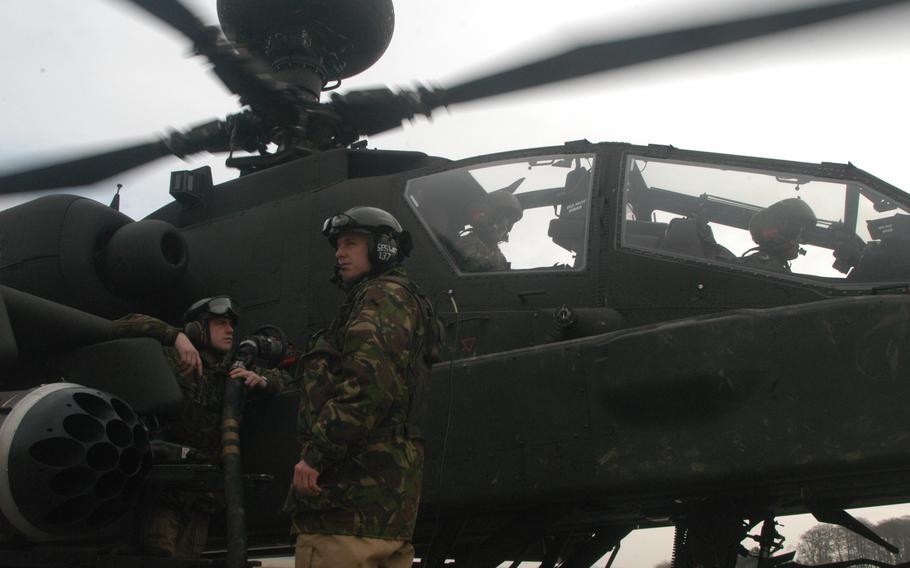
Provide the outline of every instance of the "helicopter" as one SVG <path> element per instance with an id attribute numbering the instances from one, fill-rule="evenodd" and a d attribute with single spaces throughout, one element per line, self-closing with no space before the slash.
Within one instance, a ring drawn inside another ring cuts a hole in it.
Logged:
<path id="1" fill-rule="evenodd" d="M 428 290 L 447 290 L 456 278 L 453 309 L 442 311 L 454 340 L 452 360 L 437 366 L 426 478 L 424 522 L 414 539 L 433 562 L 453 558 L 465 565 L 494 565 L 503 559 L 536 558 L 552 565 L 579 565 L 612 549 L 632 527 L 672 522 L 681 527 L 680 566 L 730 548 L 744 536 L 743 518 L 750 527 L 784 512 L 809 509 L 851 525 L 833 509 L 905 499 L 899 434 L 860 455 L 867 444 L 839 430 L 826 454 L 809 451 L 817 436 L 799 428 L 794 401 L 817 404 L 823 381 L 833 385 L 821 415 L 799 415 L 813 427 L 832 427 L 845 416 L 867 417 L 903 393 L 895 377 L 903 362 L 892 341 L 900 337 L 904 275 L 867 276 L 894 268 L 901 218 L 908 201 L 898 189 L 852 166 L 796 163 L 619 143 L 592 144 L 582 140 L 560 146 L 508 152 L 453 162 L 410 152 L 330 149 L 252 171 L 231 183 L 209 185 L 204 171 L 182 173 L 171 189 L 175 200 L 146 219 L 158 222 L 146 234 L 172 243 L 162 251 L 169 265 L 150 279 L 171 278 L 167 298 L 145 289 L 126 300 L 109 291 L 133 289 L 142 282 L 106 282 L 116 271 L 66 280 L 69 289 L 13 265 L 3 277 L 6 287 L 90 314 L 112 317 L 131 308 L 173 319 L 210 279 L 224 280 L 215 242 L 236 242 L 233 261 L 245 271 L 233 278 L 230 293 L 241 300 L 252 323 L 280 322 L 297 340 L 326 322 L 338 293 L 308 276 L 331 264 L 328 247 L 302 232 L 333 213 L 363 201 L 386 207 L 407 220 L 420 240 L 411 265 Z M 472 274 L 460 269 L 448 243 L 465 224 L 446 215 L 463 203 L 521 180 L 516 193 L 528 217 L 516 225 L 506 251 L 514 266 L 506 273 Z M 777 200 L 803 195 L 820 220 L 804 234 L 809 251 L 786 273 L 744 267 L 736 261 L 751 244 L 749 220 Z M 73 231 L 91 249 L 132 224 L 109 209 L 59 196 L 13 208 L 2 219 L 24 233 L 64 207 L 74 212 L 52 231 Z M 857 341 L 851 325 L 879 334 L 857 362 L 876 385 L 860 412 L 842 397 L 856 386 L 842 367 L 816 373 L 801 349 L 833 357 Z M 243 435 L 252 441 L 277 428 L 270 418 L 293 415 L 296 397 L 289 393 L 270 407 L 251 407 Z M 249 510 L 252 543 L 276 542 L 285 527 L 270 497 Z M 294 455 L 290 437 L 285 449 L 247 447 L 248 471 L 275 471 L 279 494 L 289 473 L 275 455 Z M 144 264 L 148 257 L 130 257 L 135 240 L 118 250 L 79 258 L 74 269 L 106 271 L 105 263 Z M 674 244 L 670 226 L 709 226 L 714 241 L 734 253 L 726 259 L 708 253 L 699 230 Z M 95 320 L 12 291 L 5 298 L 82 320 Z M 816 323 L 826 327 L 796 349 L 780 329 L 812 329 Z M 900 424 L 887 416 L 861 432 L 900 433 Z M 840 275 L 814 261 L 819 255 L 849 263 Z M 863 266 L 864 252 L 877 249 L 887 262 Z M 653 352 L 664 364 L 648 369 L 638 358 Z M 775 197 L 775 201 L 755 201 L 753 187 Z M 769 528 L 761 546 L 769 554 L 775 543 Z M 24 254 L 7 235 L 6 255 Z M 471 474 L 470 465 L 480 460 L 492 469 Z M 34 340 L 19 322 L 13 336 Z M 69 278 L 66 254 L 60 252 L 60 270 Z M 181 261 L 184 249 L 193 260 L 191 272 Z M 673 436 L 691 445 L 676 449 Z M 254 276 L 275 273 L 272 283 Z"/>

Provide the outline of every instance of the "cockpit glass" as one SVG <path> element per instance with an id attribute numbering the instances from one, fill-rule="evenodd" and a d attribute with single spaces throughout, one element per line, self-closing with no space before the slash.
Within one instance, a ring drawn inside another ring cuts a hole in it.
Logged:
<path id="1" fill-rule="evenodd" d="M 751 169 L 656 159 L 633 155 L 626 158 L 624 174 L 624 210 L 622 246 L 781 274 L 803 275 L 838 281 L 861 282 L 907 280 L 910 276 L 910 212 L 871 188 L 854 181 L 760 169 Z"/>
<path id="2" fill-rule="evenodd" d="M 584 267 L 587 242 L 587 224 L 595 158 L 594 154 L 560 154 L 508 160 L 473 165 L 445 171 L 410 180 L 405 189 L 406 199 L 459 271 L 463 273 L 504 272 L 519 270 L 576 270 Z"/>

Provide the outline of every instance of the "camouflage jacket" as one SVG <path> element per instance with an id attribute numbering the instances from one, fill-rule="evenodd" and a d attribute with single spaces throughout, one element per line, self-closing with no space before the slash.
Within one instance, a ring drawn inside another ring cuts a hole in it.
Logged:
<path id="1" fill-rule="evenodd" d="M 404 268 L 397 267 L 353 287 L 329 328 L 320 335 L 300 361 L 301 403 L 298 419 L 298 435 L 302 445 L 301 458 L 319 472 L 318 484 L 322 490 L 318 496 L 302 496 L 291 489 L 285 509 L 293 513 L 293 533 L 339 534 L 410 541 L 415 526 L 420 494 L 424 449 L 419 429 L 426 407 L 430 365 L 438 357 L 443 330 L 428 301 L 407 278 Z"/>
<path id="2" fill-rule="evenodd" d="M 181 374 L 179 354 L 173 345 L 180 330 L 153 317 L 139 314 L 131 314 L 114 321 L 114 338 L 147 337 L 158 339 L 165 346 L 164 351 L 183 395 L 183 401 L 176 414 L 162 420 L 161 437 L 167 441 L 192 447 L 199 451 L 203 460 L 213 464 L 219 462 L 221 447 L 221 418 L 224 383 L 230 369 L 231 354 L 226 355 L 214 364 L 203 355 L 203 372 L 201 376 L 195 373 Z M 270 381 L 264 394 L 275 394 L 281 390 L 286 381 L 286 374 L 278 369 L 265 369 L 254 366 L 253 371 Z M 250 391 L 251 396 L 261 390 L 256 389 Z"/>
<path id="3" fill-rule="evenodd" d="M 458 237 L 455 244 L 455 252 L 459 266 L 463 270 L 467 272 L 478 272 L 505 271 L 510 269 L 510 264 L 497 245 L 490 246 L 471 231 Z"/>

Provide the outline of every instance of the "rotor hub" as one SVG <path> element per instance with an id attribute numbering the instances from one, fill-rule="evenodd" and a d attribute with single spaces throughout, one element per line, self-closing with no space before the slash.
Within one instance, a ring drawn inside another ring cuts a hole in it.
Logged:
<path id="1" fill-rule="evenodd" d="M 394 27 L 394 12 L 391 0 L 218 0 L 217 5 L 219 19 L 228 39 L 243 46 L 255 55 L 268 61 L 279 79 L 311 89 L 313 80 L 318 83 L 317 92 L 330 84 L 355 75 L 367 69 L 379 59 L 389 45 Z"/>

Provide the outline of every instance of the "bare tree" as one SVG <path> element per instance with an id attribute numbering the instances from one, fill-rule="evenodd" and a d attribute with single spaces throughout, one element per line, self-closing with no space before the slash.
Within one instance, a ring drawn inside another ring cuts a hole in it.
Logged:
<path id="1" fill-rule="evenodd" d="M 906 516 L 904 517 L 888 519 L 877 524 L 874 529 L 881 537 L 898 548 L 900 552 L 896 555 L 889 553 L 880 547 L 880 555 L 877 559 L 889 562 L 905 562 L 910 560 L 910 517 Z"/>
<path id="2" fill-rule="evenodd" d="M 811 528 L 810 530 L 803 534 L 797 546 L 797 557 L 801 563 L 813 565 L 835 561 L 834 556 L 839 536 L 836 531 L 837 527 L 833 525 L 825 524 L 820 524 Z"/>
<path id="3" fill-rule="evenodd" d="M 900 554 L 896 555 L 892 554 L 882 547 L 846 529 L 835 525 L 819 524 L 803 534 L 797 545 L 797 557 L 800 563 L 812 565 L 864 558 L 884 562 L 893 563 L 910 560 L 910 517 L 903 517 L 883 521 L 875 525 L 862 521 L 883 538 L 900 549 Z"/>

